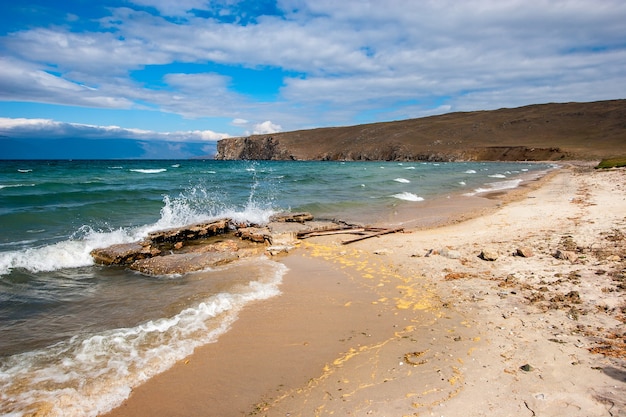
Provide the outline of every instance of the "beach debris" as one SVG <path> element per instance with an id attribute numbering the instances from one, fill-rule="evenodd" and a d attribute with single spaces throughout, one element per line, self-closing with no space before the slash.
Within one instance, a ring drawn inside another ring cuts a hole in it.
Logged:
<path id="1" fill-rule="evenodd" d="M 497 251 L 492 249 L 483 249 L 478 257 L 486 261 L 495 261 L 498 259 L 499 255 Z"/>
<path id="2" fill-rule="evenodd" d="M 420 359 L 424 354 L 428 352 L 428 350 L 424 351 L 418 351 L 406 353 L 404 356 L 404 362 L 411 365 L 415 366 L 422 365 L 427 363 L 427 360 L 424 359 Z"/>
<path id="3" fill-rule="evenodd" d="M 368 228 L 365 230 L 371 234 L 366 234 L 357 238 L 352 239 L 342 242 L 342 245 L 350 244 L 359 241 L 388 234 L 402 232 L 405 230 L 402 228 L 394 228 L 390 229 L 380 228 Z"/>

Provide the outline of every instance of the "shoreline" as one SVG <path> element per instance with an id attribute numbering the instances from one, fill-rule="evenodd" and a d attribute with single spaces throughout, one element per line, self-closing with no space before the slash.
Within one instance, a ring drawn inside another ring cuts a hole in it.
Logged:
<path id="1" fill-rule="evenodd" d="M 280 288 L 283 294 L 245 309 L 229 331 L 217 342 L 198 349 L 192 356 L 133 390 L 129 399 L 106 416 L 127 416 L 356 415 L 537 415 L 626 415 L 626 357 L 620 337 L 626 313 L 623 276 L 626 238 L 626 170 L 596 171 L 584 166 L 569 164 L 513 191 L 495 197 L 494 203 L 433 228 L 413 228 L 410 233 L 387 235 L 345 246 L 338 245 L 337 236 L 306 239 L 294 253 L 278 259 L 290 268 Z M 495 262 L 477 258 L 484 250 L 498 253 Z M 556 259 L 554 252 L 573 252 L 572 258 Z M 528 257 L 510 255 L 519 249 L 529 249 Z"/>

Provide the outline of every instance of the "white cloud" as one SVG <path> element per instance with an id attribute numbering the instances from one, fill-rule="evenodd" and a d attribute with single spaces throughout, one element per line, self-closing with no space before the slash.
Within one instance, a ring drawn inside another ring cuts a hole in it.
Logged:
<path id="1" fill-rule="evenodd" d="M 28 101 L 108 108 L 148 107 L 190 118 L 223 117 L 231 119 L 233 126 L 257 133 L 330 124 L 351 124 L 361 112 L 378 112 L 381 118 L 394 114 L 423 114 L 444 109 L 467 110 L 502 107 L 552 101 L 584 101 L 626 97 L 626 49 L 623 42 L 626 1 L 587 2 L 564 0 L 539 0 L 531 2 L 516 0 L 443 0 L 435 2 L 392 0 L 381 2 L 358 0 L 279 0 L 277 4 L 285 16 L 264 16 L 252 24 L 240 25 L 199 18 L 187 12 L 193 9 L 216 11 L 218 6 L 230 13 L 239 3 L 229 0 L 181 0 L 133 0 L 129 3 L 154 8 L 162 15 L 181 18 L 167 19 L 128 7 L 111 9 L 112 16 L 100 19 L 105 31 L 82 33 L 61 27 L 38 28 L 16 32 L 0 39 L 5 57 L 0 59 L 0 95 L 3 100 Z M 280 68 L 297 75 L 286 77 L 275 103 L 246 94 L 228 74 L 218 74 L 219 69 L 194 74 L 164 67 L 174 62 L 200 66 L 209 62 L 247 68 Z M 131 75 L 148 65 L 164 69 L 156 89 Z M 255 126 L 257 120 L 279 121 L 259 123 Z"/>
<path id="2" fill-rule="evenodd" d="M 181 131 L 175 132 L 160 132 L 115 126 L 100 126 L 94 125 L 62 122 L 46 119 L 6 118 L 0 118 L 0 134 L 11 137 L 20 138 L 47 138 L 78 137 L 88 139 L 116 139 L 120 138 L 153 141 L 187 142 L 216 141 L 228 137 L 228 134 L 215 132 L 208 130 Z"/>
<path id="3" fill-rule="evenodd" d="M 268 120 L 254 125 L 252 134 L 269 134 L 279 132 L 283 129 L 282 128 L 281 126 L 272 122 Z"/>

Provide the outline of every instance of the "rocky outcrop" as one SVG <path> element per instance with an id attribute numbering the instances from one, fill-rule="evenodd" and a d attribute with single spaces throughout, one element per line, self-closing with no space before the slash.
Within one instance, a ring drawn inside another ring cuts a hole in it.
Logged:
<path id="1" fill-rule="evenodd" d="M 353 126 L 315 129 L 219 140 L 215 159 L 226 160 L 327 160 L 360 161 L 378 160 L 393 161 L 473 161 L 478 160 L 539 161 L 572 159 L 595 160 L 615 156 L 625 156 L 626 132 L 626 99 L 588 103 L 570 103 L 535 105 L 511 109 L 448 114 L 417 119 Z"/>
<path id="2" fill-rule="evenodd" d="M 222 219 L 211 222 L 195 224 L 150 233 L 143 241 L 114 245 L 93 250 L 91 254 L 96 264 L 121 266 L 150 275 L 181 274 L 226 264 L 241 258 L 265 252 L 272 255 L 288 251 L 294 247 L 299 235 L 330 230 L 335 230 L 350 227 L 333 221 L 316 221 L 310 213 L 281 213 L 272 217 L 267 225 L 247 225 L 235 224 L 229 219 Z"/>

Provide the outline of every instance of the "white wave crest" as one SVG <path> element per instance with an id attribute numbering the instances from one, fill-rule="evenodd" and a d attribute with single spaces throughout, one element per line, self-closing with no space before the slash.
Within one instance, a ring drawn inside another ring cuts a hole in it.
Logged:
<path id="1" fill-rule="evenodd" d="M 511 179 L 513 180 L 502 181 L 490 183 L 486 184 L 486 187 L 481 187 L 474 190 L 475 191 L 470 193 L 464 194 L 468 196 L 473 196 L 479 194 L 493 192 L 502 191 L 516 188 L 524 181 L 521 179 Z"/>
<path id="2" fill-rule="evenodd" d="M 415 202 L 420 201 L 424 201 L 424 198 L 420 197 L 415 194 L 407 192 L 402 192 L 404 193 L 400 193 L 392 195 L 392 197 L 402 200 L 409 201 L 413 201 Z"/>
<path id="3" fill-rule="evenodd" d="M 161 169 L 131 169 L 128 171 L 140 173 L 149 174 L 161 173 L 167 171 L 167 169 L 163 168 L 159 168 Z"/>
<path id="4" fill-rule="evenodd" d="M 12 416 L 34 415 L 43 408 L 48 416 L 96 416 L 106 412 L 119 405 L 127 398 L 134 387 L 153 376 L 166 370 L 193 352 L 196 347 L 215 341 L 229 329 L 243 307 L 253 301 L 267 299 L 280 294 L 279 286 L 287 269 L 284 265 L 265 259 L 250 261 L 255 262 L 262 271 L 261 279 L 251 282 L 236 293 L 222 293 L 214 295 L 195 306 L 184 310 L 172 317 L 150 321 L 132 328 L 122 328 L 82 337 L 76 337 L 41 350 L 16 355 L 3 362 L 0 368 L 0 410 Z"/>
<path id="5" fill-rule="evenodd" d="M 395 178 L 394 181 L 401 183 L 410 183 L 410 180 L 403 178 Z"/>

